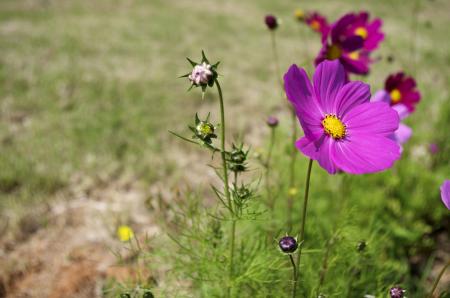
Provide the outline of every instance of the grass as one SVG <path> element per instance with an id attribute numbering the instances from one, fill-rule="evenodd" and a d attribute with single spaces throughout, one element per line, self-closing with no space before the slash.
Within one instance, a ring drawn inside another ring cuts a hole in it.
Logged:
<path id="1" fill-rule="evenodd" d="M 318 37 L 295 21 L 292 14 L 298 3 L 265 0 L 213 2 L 205 0 L 191 1 L 29 1 L 3 0 L 0 4 L 0 103 L 0 211 L 18 210 L 53 199 L 59 190 L 70 187 L 71 177 L 77 174 L 92 176 L 117 170 L 133 173 L 135 177 L 150 184 L 162 180 L 168 188 L 188 179 L 200 193 L 208 192 L 201 178 L 210 170 L 197 162 L 209 162 L 209 157 L 171 137 L 167 131 L 172 130 L 188 134 L 186 124 L 191 122 L 196 111 L 203 115 L 211 111 L 217 122 L 217 96 L 211 92 L 202 103 L 197 92 L 185 93 L 189 83 L 176 77 L 190 71 L 184 57 L 199 58 L 201 48 L 214 60 L 221 60 L 220 72 L 227 108 L 230 136 L 243 136 L 252 147 L 266 146 L 264 119 L 270 112 L 280 115 L 281 123 L 274 159 L 279 176 L 278 224 L 281 234 L 286 175 L 289 119 L 284 112 L 271 58 L 270 37 L 262 22 L 264 15 L 269 12 L 280 16 L 284 21 L 277 34 L 282 71 L 294 62 L 312 69 L 310 61 L 320 47 Z M 448 100 L 450 42 L 445 38 L 450 22 L 447 16 L 449 1 L 343 1 L 304 3 L 302 9 L 317 9 L 332 19 L 350 10 L 368 9 L 373 15 L 382 17 L 387 38 L 378 54 L 381 61 L 373 66 L 371 77 L 363 78 L 372 84 L 373 91 L 381 87 L 387 74 L 402 69 L 415 75 L 424 99 L 415 114 L 405 122 L 414 128 L 414 136 L 406 146 L 404 156 L 392 171 L 375 175 L 351 178 L 345 182 L 342 177 L 328 177 L 317 166 L 313 170 L 306 249 L 321 257 L 323 246 L 336 230 L 338 240 L 331 251 L 329 276 L 336 276 L 335 284 L 329 283 L 321 289 L 332 297 L 341 297 L 348 280 L 338 276 L 355 274 L 354 292 L 381 294 L 393 283 L 402 283 L 418 292 L 415 297 L 422 297 L 425 262 L 434 260 L 424 257 L 417 268 L 407 265 L 412 256 L 423 256 L 436 250 L 435 232 L 449 227 L 449 218 L 439 199 L 438 186 L 449 174 L 448 134 L 445 129 L 450 123 L 450 107 Z M 275 257 L 277 267 L 284 263 L 277 254 L 255 256 L 255 271 L 246 275 L 252 282 L 242 281 L 243 292 L 252 294 L 258 286 L 268 291 L 270 287 L 263 280 L 261 266 Z M 316 285 L 322 258 L 305 257 L 306 292 L 310 293 Z M 218 295 L 219 279 L 212 283 L 191 285 L 194 292 L 203 297 Z M 241 236 L 264 231 L 264 220 L 242 224 Z M 302 192 L 307 160 L 300 156 L 297 167 L 298 187 Z M 368 241 L 368 253 L 360 258 L 353 248 L 362 239 Z M 430 142 L 439 143 L 442 153 L 431 158 L 425 151 Z M 330 216 L 330 210 L 336 210 L 341 203 L 346 209 L 341 216 Z M 297 200 L 294 213 L 298 222 L 300 204 Z M 285 285 L 285 275 L 273 273 L 280 278 L 279 285 Z M 204 273 L 212 269 L 200 262 Z M 202 216 L 201 212 L 192 214 L 192 220 Z M 394 57 L 394 63 L 387 63 L 386 56 Z M 220 248 L 213 255 L 219 259 Z"/>

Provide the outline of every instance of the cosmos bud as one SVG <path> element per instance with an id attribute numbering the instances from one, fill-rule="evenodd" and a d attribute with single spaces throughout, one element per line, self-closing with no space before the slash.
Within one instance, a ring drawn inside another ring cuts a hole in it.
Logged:
<path id="1" fill-rule="evenodd" d="M 278 118 L 277 118 L 273 116 L 269 116 L 267 120 L 266 121 L 267 125 L 272 128 L 277 127 L 279 123 L 279 122 Z"/>
<path id="2" fill-rule="evenodd" d="M 293 252 L 294 254 L 298 247 L 298 243 L 297 241 L 294 237 L 290 236 L 283 236 L 279 241 L 279 247 L 283 253 L 292 254 Z"/>
<path id="3" fill-rule="evenodd" d="M 267 15 L 265 18 L 265 23 L 269 30 L 275 30 L 278 26 L 278 22 L 276 17 L 272 15 Z"/>
<path id="4" fill-rule="evenodd" d="M 301 9 L 296 9 L 294 13 L 295 17 L 298 21 L 304 21 L 305 17 L 305 14 L 303 10 Z"/>
<path id="5" fill-rule="evenodd" d="M 393 298 L 403 298 L 404 296 L 405 290 L 404 290 L 400 287 L 393 287 L 392 289 L 391 287 L 389 294 L 390 292 L 390 297 Z"/>
<path id="6" fill-rule="evenodd" d="M 211 69 L 211 65 L 210 65 L 205 62 L 202 62 L 204 63 L 194 66 L 194 67 L 191 73 L 188 77 L 188 78 L 191 82 L 193 85 L 198 86 L 207 85 L 213 77 L 213 73 Z"/>

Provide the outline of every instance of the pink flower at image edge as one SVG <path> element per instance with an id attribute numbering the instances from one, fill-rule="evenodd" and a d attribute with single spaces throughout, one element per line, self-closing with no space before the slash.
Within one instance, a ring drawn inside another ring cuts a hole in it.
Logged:
<path id="1" fill-rule="evenodd" d="M 443 184 L 442 184 L 440 188 L 441 194 L 441 198 L 446 208 L 450 210 L 450 180 L 445 180 Z"/>
<path id="2" fill-rule="evenodd" d="M 353 174 L 361 174 L 377 172 L 390 168 L 400 156 L 400 146 L 389 137 L 397 130 L 399 123 L 399 114 L 387 104 L 382 102 L 370 102 L 370 86 L 362 82 L 356 81 L 346 83 L 346 74 L 343 66 L 337 61 L 325 61 L 318 65 L 313 77 L 312 85 L 304 69 L 292 65 L 284 77 L 286 95 L 295 108 L 297 116 L 306 135 L 296 142 L 296 147 L 304 154 L 317 162 L 332 175 L 339 170 Z"/>

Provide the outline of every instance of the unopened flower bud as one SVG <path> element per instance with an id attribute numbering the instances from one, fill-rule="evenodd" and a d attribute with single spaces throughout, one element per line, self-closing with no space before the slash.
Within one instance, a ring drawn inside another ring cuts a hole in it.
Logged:
<path id="1" fill-rule="evenodd" d="M 298 246 L 297 240 L 294 237 L 290 236 L 284 236 L 286 237 L 282 237 L 279 241 L 279 247 L 283 253 L 287 253 L 289 254 L 293 253 L 297 250 Z"/>
<path id="2" fill-rule="evenodd" d="M 368 244 L 364 241 L 360 241 L 359 243 L 358 241 L 357 248 L 358 252 L 362 252 L 366 249 L 367 245 Z"/>
<path id="3" fill-rule="evenodd" d="M 303 21 L 305 17 L 305 14 L 303 10 L 301 9 L 296 9 L 294 13 L 295 17 L 298 21 Z"/>
<path id="4" fill-rule="evenodd" d="M 143 295 L 142 297 L 145 298 L 154 298 L 154 296 L 152 292 L 148 291 L 146 291 Z"/>
<path id="5" fill-rule="evenodd" d="M 279 123 L 279 122 L 278 118 L 277 118 L 273 116 L 269 116 L 266 122 L 269 127 L 277 127 Z"/>
<path id="6" fill-rule="evenodd" d="M 278 26 L 278 21 L 276 17 L 272 15 L 267 15 L 265 18 L 265 23 L 269 30 L 275 30 Z"/>
<path id="7" fill-rule="evenodd" d="M 390 297 L 393 298 L 403 298 L 404 296 L 405 290 L 404 290 L 400 287 L 393 287 L 392 289 L 391 287 L 389 294 L 390 292 Z"/>
<path id="8" fill-rule="evenodd" d="M 197 134 L 200 136 L 204 139 L 207 138 L 211 138 L 213 135 L 214 137 L 214 130 L 215 130 L 214 126 L 210 123 L 205 121 L 202 121 L 196 126 Z"/>
<path id="9" fill-rule="evenodd" d="M 196 86 L 208 85 L 209 81 L 213 78 L 213 73 L 211 69 L 211 65 L 210 65 L 205 62 L 201 64 L 195 65 L 191 73 L 188 77 L 192 84 Z"/>

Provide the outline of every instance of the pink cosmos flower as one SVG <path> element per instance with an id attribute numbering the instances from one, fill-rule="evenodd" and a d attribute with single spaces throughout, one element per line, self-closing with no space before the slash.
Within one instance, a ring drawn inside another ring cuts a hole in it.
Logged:
<path id="1" fill-rule="evenodd" d="M 377 91 L 372 98 L 373 102 L 382 101 L 388 103 L 398 112 L 401 120 L 402 120 L 409 116 L 414 110 L 416 104 L 420 101 L 421 97 L 420 93 L 416 88 L 416 81 L 411 77 L 406 77 L 402 71 L 389 76 L 386 80 L 385 85 L 385 89 Z M 400 144 L 404 143 L 412 136 L 412 129 L 401 122 L 399 127 L 392 137 L 395 140 Z"/>
<path id="2" fill-rule="evenodd" d="M 381 19 L 377 18 L 370 22 L 369 21 L 369 17 L 370 17 L 368 12 L 363 11 L 357 14 L 351 14 L 355 16 L 353 22 L 349 24 L 344 33 L 345 35 L 350 36 L 356 35 L 361 37 L 364 41 L 363 48 L 368 51 L 372 51 L 378 48 L 380 42 L 384 40 L 384 33 L 381 31 L 382 21 Z"/>
<path id="3" fill-rule="evenodd" d="M 450 180 L 445 180 L 443 184 L 442 184 L 440 188 L 441 194 L 441 198 L 445 206 L 450 210 Z"/>
<path id="4" fill-rule="evenodd" d="M 327 35 L 330 29 L 330 27 L 327 21 L 326 17 L 325 17 L 321 15 L 317 12 L 311 12 L 313 13 L 308 13 L 305 18 L 305 21 L 308 26 L 316 32 L 321 33 L 323 38 Z"/>
<path id="5" fill-rule="evenodd" d="M 399 126 L 399 114 L 387 104 L 382 102 L 370 102 L 370 87 L 365 83 L 356 81 L 346 83 L 346 76 L 344 68 L 339 61 L 323 61 L 317 68 L 313 77 L 313 85 L 309 80 L 305 70 L 292 65 L 284 77 L 286 95 L 294 107 L 305 135 L 296 142 L 296 147 L 304 154 L 312 159 L 317 160 L 321 167 L 333 174 L 340 170 L 353 174 L 361 174 L 381 171 L 391 167 L 400 156 L 400 149 L 398 144 L 389 138 Z"/>
<path id="6" fill-rule="evenodd" d="M 412 135 L 412 129 L 408 126 L 401 122 L 397 130 L 389 137 L 401 145 L 406 143 Z M 384 90 L 378 90 L 371 99 L 372 102 L 384 102 L 390 105 L 391 101 L 389 94 Z M 410 115 L 410 113 L 405 105 L 401 104 L 397 104 L 392 106 L 393 109 L 396 110 L 401 120 L 403 120 Z"/>
<path id="7" fill-rule="evenodd" d="M 364 44 L 364 39 L 358 35 L 348 35 L 347 32 L 356 19 L 356 15 L 352 14 L 347 14 L 332 25 L 329 34 L 324 38 L 322 47 L 318 55 L 315 60 L 315 64 L 317 65 L 325 60 L 334 60 L 338 59 L 342 64 L 347 72 L 358 74 L 367 74 L 369 71 L 369 64 L 372 62 L 369 57 L 369 52 L 363 48 Z"/>
<path id="8" fill-rule="evenodd" d="M 416 87 L 416 82 L 413 77 L 407 76 L 402 72 L 398 72 L 389 76 L 386 80 L 385 85 L 385 90 L 389 95 L 391 105 L 394 106 L 398 104 L 402 104 L 406 106 L 409 112 L 413 112 L 415 110 L 415 106 L 417 105 L 421 98 L 421 94 Z"/>
<path id="9" fill-rule="evenodd" d="M 434 143 L 430 143 L 428 148 L 430 153 L 430 154 L 434 155 L 438 153 L 439 153 L 439 148 L 438 144 Z"/>

